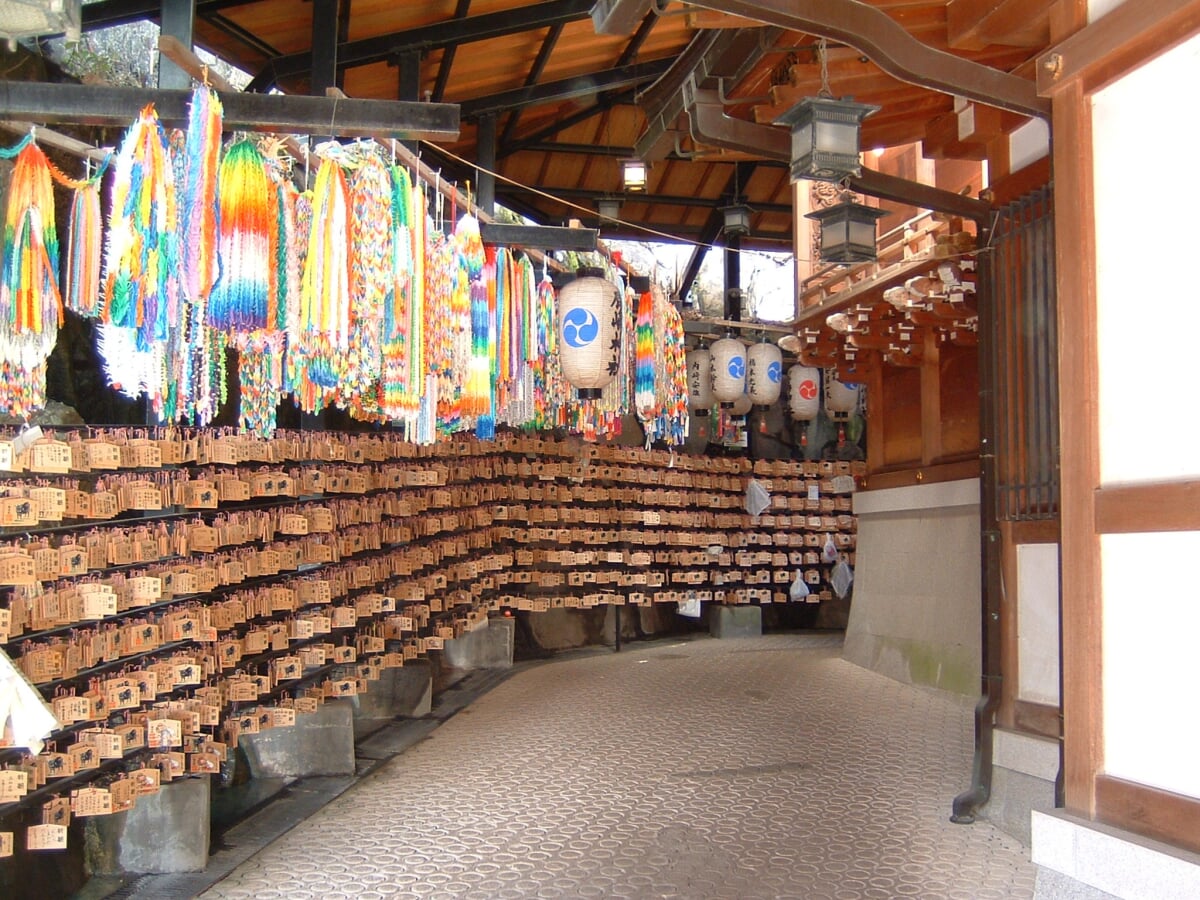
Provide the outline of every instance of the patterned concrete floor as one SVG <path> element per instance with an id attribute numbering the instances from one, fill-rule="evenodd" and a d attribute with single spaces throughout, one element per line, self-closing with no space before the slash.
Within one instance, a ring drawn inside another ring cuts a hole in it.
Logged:
<path id="1" fill-rule="evenodd" d="M 1033 897 L 1035 871 L 1023 847 L 985 822 L 963 827 L 948 823 L 952 797 L 969 783 L 972 717 L 966 703 L 893 682 L 840 660 L 840 638 L 785 636 L 627 647 L 623 652 L 547 664 L 517 674 L 238 868 L 202 896 L 209 898 L 456 897 L 481 898 L 800 898 L 806 900 L 913 897 L 976 900 Z"/>

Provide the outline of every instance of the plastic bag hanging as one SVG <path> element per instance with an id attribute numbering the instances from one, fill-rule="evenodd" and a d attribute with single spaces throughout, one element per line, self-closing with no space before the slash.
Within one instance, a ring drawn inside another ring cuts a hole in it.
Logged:
<path id="1" fill-rule="evenodd" d="M 745 505 L 747 512 L 752 516 L 758 516 L 770 506 L 770 495 L 762 483 L 755 479 L 751 479 L 747 482 Z"/>

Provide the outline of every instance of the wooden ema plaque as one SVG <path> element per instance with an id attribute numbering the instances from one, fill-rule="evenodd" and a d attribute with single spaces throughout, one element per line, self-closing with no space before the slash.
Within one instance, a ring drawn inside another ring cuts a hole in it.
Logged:
<path id="1" fill-rule="evenodd" d="M 26 831 L 26 849 L 30 851 L 58 851 L 67 849 L 68 830 L 66 825 L 42 824 L 29 827 Z"/>

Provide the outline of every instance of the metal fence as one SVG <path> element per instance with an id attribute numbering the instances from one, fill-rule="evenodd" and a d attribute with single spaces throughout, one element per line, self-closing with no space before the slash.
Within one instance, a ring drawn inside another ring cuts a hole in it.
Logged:
<path id="1" fill-rule="evenodd" d="M 1058 405 L 1057 308 L 1052 187 L 1046 186 L 1001 209 L 992 233 L 992 285 L 996 330 L 995 409 L 997 516 L 1000 520 L 1021 521 L 1058 518 L 1060 505 Z"/>

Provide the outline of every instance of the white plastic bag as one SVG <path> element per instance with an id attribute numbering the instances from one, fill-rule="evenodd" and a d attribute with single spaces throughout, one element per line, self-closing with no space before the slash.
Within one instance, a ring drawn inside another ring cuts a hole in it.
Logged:
<path id="1" fill-rule="evenodd" d="M 835 593 L 839 599 L 844 599 L 848 593 L 853 581 L 853 571 L 847 563 L 843 560 L 839 560 L 833 567 L 830 577 L 830 583 Z"/>
<path id="2" fill-rule="evenodd" d="M 825 542 L 822 551 L 822 563 L 831 564 L 838 560 L 838 552 L 831 535 L 827 534 Z"/>
<path id="3" fill-rule="evenodd" d="M 693 592 L 688 595 L 685 599 L 678 602 L 678 614 L 690 618 L 700 618 L 701 614 L 701 602 Z"/>
<path id="4" fill-rule="evenodd" d="M 808 586 L 801 571 L 797 570 L 789 591 L 791 601 L 798 601 L 807 597 L 811 593 Z"/>
<path id="5" fill-rule="evenodd" d="M 770 495 L 759 481 L 752 479 L 747 483 L 745 507 L 750 516 L 758 516 L 770 506 Z"/>

